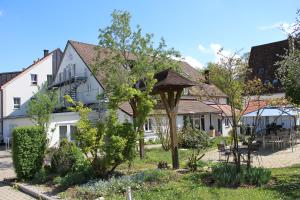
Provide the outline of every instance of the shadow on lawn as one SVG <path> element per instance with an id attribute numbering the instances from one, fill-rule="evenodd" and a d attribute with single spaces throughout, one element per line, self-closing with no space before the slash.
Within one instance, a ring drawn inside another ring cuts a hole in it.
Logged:
<path id="1" fill-rule="evenodd" d="M 300 174 L 296 174 L 292 173 L 293 174 L 280 174 L 275 176 L 275 183 L 269 185 L 266 189 L 275 191 L 279 193 L 280 193 L 283 199 L 300 199 Z"/>

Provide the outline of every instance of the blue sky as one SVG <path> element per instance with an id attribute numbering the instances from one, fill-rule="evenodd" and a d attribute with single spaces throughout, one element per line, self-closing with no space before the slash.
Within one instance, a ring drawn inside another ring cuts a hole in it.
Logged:
<path id="1" fill-rule="evenodd" d="M 42 56 L 42 49 L 48 49 L 52 50 L 59 47 L 63 50 L 68 39 L 97 44 L 98 29 L 109 25 L 111 12 L 115 9 L 128 10 L 132 15 L 132 25 L 140 24 L 145 32 L 154 33 L 156 39 L 164 37 L 168 45 L 177 49 L 188 61 L 196 66 L 203 66 L 208 62 L 217 60 L 215 52 L 222 46 L 227 53 L 242 49 L 244 53 L 250 50 L 251 46 L 282 40 L 287 37 L 279 28 L 280 24 L 290 24 L 295 21 L 296 11 L 300 6 L 299 0 L 226 0 L 142 0 L 111 0 L 107 1 L 91 0 L 82 1 L 72 0 L 54 0 L 48 1 L 28 0 L 24 1 L 20 0 L 0 0 L 0 72 L 19 70 L 30 65 L 32 61 Z"/>

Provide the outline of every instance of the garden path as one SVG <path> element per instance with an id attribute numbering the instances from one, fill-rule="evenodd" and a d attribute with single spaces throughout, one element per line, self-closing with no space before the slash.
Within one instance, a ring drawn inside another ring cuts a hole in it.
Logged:
<path id="1" fill-rule="evenodd" d="M 9 178 L 13 178 L 15 177 L 15 173 L 14 173 L 11 155 L 11 153 L 2 149 L 0 149 L 0 199 L 3 200 L 33 200 L 34 198 L 23 193 L 15 189 L 14 189 L 3 182 L 4 179 Z"/>
<path id="2" fill-rule="evenodd" d="M 273 168 L 277 168 L 286 167 L 298 164 L 300 164 L 300 144 L 294 146 L 294 151 L 290 148 L 273 152 L 270 150 L 259 151 L 258 156 L 254 156 L 253 163 L 253 165 L 258 167 Z M 218 162 L 219 160 L 219 155 L 218 150 L 213 150 L 208 152 L 207 152 L 203 158 L 201 158 L 205 161 Z M 224 156 L 220 158 L 224 159 Z"/>

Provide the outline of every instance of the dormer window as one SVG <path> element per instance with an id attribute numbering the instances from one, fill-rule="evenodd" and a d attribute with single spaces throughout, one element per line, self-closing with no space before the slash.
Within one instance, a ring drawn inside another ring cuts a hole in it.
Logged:
<path id="1" fill-rule="evenodd" d="M 37 85 L 37 74 L 31 74 L 31 85 Z"/>
<path id="2" fill-rule="evenodd" d="M 260 69 L 259 67 L 258 73 L 259 75 L 263 75 L 265 73 L 265 69 L 261 67 Z"/>

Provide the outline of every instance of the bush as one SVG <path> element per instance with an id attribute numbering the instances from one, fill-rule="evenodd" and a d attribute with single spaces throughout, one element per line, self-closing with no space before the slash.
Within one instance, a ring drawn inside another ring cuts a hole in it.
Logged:
<path id="1" fill-rule="evenodd" d="M 105 196 L 110 195 L 110 198 L 114 194 L 123 193 L 126 191 L 127 187 L 131 187 L 132 190 L 138 189 L 143 187 L 145 183 L 149 182 L 152 183 L 159 183 L 164 182 L 168 180 L 174 179 L 174 172 L 166 170 L 148 170 L 129 176 L 113 177 L 108 180 L 92 181 L 84 185 L 76 187 L 75 190 L 77 192 L 74 197 L 74 198 L 79 196 L 83 199 L 95 199 L 101 196 Z"/>
<path id="2" fill-rule="evenodd" d="M 75 172 L 81 170 L 84 166 L 86 161 L 84 156 L 80 149 L 72 142 L 69 142 L 65 139 L 61 141 L 61 142 L 58 149 L 54 150 L 51 160 L 51 166 L 52 172 L 57 173 L 62 176 L 64 176 L 68 173 L 71 172 Z"/>
<path id="3" fill-rule="evenodd" d="M 198 129 L 192 128 L 190 124 L 187 124 L 186 127 L 183 128 L 178 135 L 178 142 L 179 146 L 184 148 L 203 149 L 207 148 L 210 144 L 209 137 L 206 133 Z"/>
<path id="4" fill-rule="evenodd" d="M 94 175 L 93 171 L 90 165 L 85 165 L 85 166 L 81 168 L 81 170 L 76 171 L 67 173 L 65 176 L 61 177 L 56 177 L 53 182 L 63 189 L 65 189 L 71 186 L 78 185 L 76 184 L 81 184 L 85 183 L 91 179 Z"/>
<path id="5" fill-rule="evenodd" d="M 45 151 L 47 142 L 46 135 L 43 131 L 43 129 L 39 127 L 35 126 L 29 127 L 21 127 L 14 129 L 13 134 L 12 154 L 13 158 L 13 162 L 16 174 L 18 179 L 22 179 L 27 180 L 33 178 L 35 174 L 41 170 L 43 164 Z"/>
<path id="6" fill-rule="evenodd" d="M 241 166 L 240 172 L 238 173 L 235 166 L 230 164 L 220 164 L 212 167 L 212 177 L 214 182 L 217 186 L 236 187 L 242 184 L 247 184 L 261 186 L 259 185 L 265 184 L 270 180 L 271 176 L 271 172 L 269 169 L 259 168 L 253 167 L 249 169 L 246 168 L 246 166 Z"/>
<path id="7" fill-rule="evenodd" d="M 48 175 L 47 177 L 47 173 L 45 169 L 45 168 L 42 167 L 40 171 L 39 171 L 35 174 L 33 179 L 33 183 L 40 184 L 45 183 L 47 181 Z"/>

